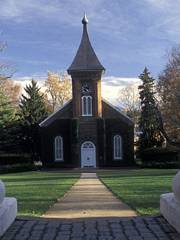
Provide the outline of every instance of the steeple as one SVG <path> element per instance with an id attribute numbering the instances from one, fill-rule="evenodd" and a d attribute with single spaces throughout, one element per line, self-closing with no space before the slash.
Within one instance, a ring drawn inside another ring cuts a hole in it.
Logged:
<path id="1" fill-rule="evenodd" d="M 79 48 L 73 61 L 71 65 L 68 69 L 68 73 L 70 73 L 76 71 L 91 71 L 95 70 L 104 71 L 105 69 L 100 62 L 97 57 L 91 45 L 88 34 L 87 28 L 88 20 L 86 14 L 85 14 L 82 20 L 83 28 L 83 32 L 81 42 Z"/>
<path id="2" fill-rule="evenodd" d="M 84 25 L 88 24 L 88 20 L 85 12 L 84 15 L 84 16 L 82 20 L 82 24 Z"/>

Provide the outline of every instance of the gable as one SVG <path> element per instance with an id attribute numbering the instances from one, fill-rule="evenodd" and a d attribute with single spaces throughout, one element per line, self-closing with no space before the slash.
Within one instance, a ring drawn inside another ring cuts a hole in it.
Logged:
<path id="1" fill-rule="evenodd" d="M 119 118 L 118 119 L 128 124 L 128 125 L 132 125 L 135 123 L 130 119 L 132 118 L 130 118 L 119 110 L 118 110 L 111 104 L 106 100 L 104 98 L 102 101 L 102 117 L 106 119 L 110 118 L 113 119 L 113 118 L 115 119 Z"/>
<path id="2" fill-rule="evenodd" d="M 59 119 L 65 119 L 72 118 L 73 113 L 72 112 L 72 100 L 69 101 L 62 107 L 55 112 L 53 113 L 44 120 L 38 125 L 41 127 L 45 127 L 49 125 L 55 121 Z"/>

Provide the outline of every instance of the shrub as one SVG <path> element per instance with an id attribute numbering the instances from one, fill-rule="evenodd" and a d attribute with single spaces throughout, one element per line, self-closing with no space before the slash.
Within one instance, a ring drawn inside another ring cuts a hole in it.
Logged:
<path id="1" fill-rule="evenodd" d="M 7 165 L 0 166 L 0 174 L 12 173 L 21 172 L 30 171 L 39 170 L 39 167 L 37 167 L 34 165 L 30 163 L 25 163 L 21 164 Z"/>
<path id="2" fill-rule="evenodd" d="M 21 164 L 26 163 L 24 164 L 29 163 L 31 162 L 31 160 L 30 155 L 28 154 L 17 154 L 11 153 L 13 154 L 0 154 L 0 166 L 7 165 Z"/>
<path id="3" fill-rule="evenodd" d="M 140 155 L 141 159 L 141 165 L 144 167 L 152 167 L 169 168 L 180 167 L 180 148 L 178 148 L 174 146 L 168 146 L 164 148 L 161 147 L 149 148 L 142 151 Z"/>

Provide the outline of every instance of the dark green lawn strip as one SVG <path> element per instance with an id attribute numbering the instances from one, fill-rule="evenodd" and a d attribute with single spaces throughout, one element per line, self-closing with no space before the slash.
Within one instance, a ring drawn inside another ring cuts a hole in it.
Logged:
<path id="1" fill-rule="evenodd" d="M 168 170 L 160 169 L 140 169 L 138 170 L 127 170 L 111 171 L 99 172 L 98 174 L 103 182 L 112 190 L 112 192 L 138 212 L 141 215 L 148 215 L 159 214 L 159 203 L 161 193 L 171 192 L 172 180 L 177 171 L 173 169 Z"/>
<path id="2" fill-rule="evenodd" d="M 41 172 L 25 172 L 27 173 L 5 174 L 0 176 L 1 179 L 5 182 L 6 188 L 6 196 L 13 197 L 17 198 L 18 204 L 18 215 L 39 216 L 46 212 L 49 208 L 51 206 L 56 202 L 58 198 L 62 197 L 78 179 L 80 175 L 75 173 L 71 173 Z"/>

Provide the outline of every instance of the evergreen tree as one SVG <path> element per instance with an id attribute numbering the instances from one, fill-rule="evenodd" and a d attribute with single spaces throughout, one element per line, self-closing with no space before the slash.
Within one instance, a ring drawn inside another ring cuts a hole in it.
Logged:
<path id="1" fill-rule="evenodd" d="M 164 134 L 163 125 L 161 115 L 158 109 L 158 106 L 155 97 L 156 92 L 155 91 L 155 86 L 154 81 L 155 81 L 150 75 L 150 73 L 146 67 L 143 72 L 139 77 L 142 81 L 142 85 L 139 86 L 139 90 L 141 103 L 141 112 L 139 125 L 142 133 L 141 133 L 139 141 L 139 145 L 140 151 L 145 149 L 147 148 L 161 146 L 164 140 Z"/>
<path id="2" fill-rule="evenodd" d="M 0 87 L 0 151 L 3 152 L 12 152 L 15 147 L 16 150 L 18 142 L 14 139 L 17 138 L 16 126 L 17 118 L 18 120 L 17 114 L 17 110 L 12 103 L 6 93 L 2 87 Z"/>
<path id="3" fill-rule="evenodd" d="M 47 115 L 43 97 L 40 93 L 40 89 L 37 85 L 37 84 L 38 83 L 33 80 L 32 80 L 30 85 L 25 86 L 25 94 L 21 97 L 20 101 L 21 117 L 24 140 L 26 151 L 30 153 L 32 161 L 34 161 L 38 159 L 39 155 L 39 132 L 39 124 Z"/>

